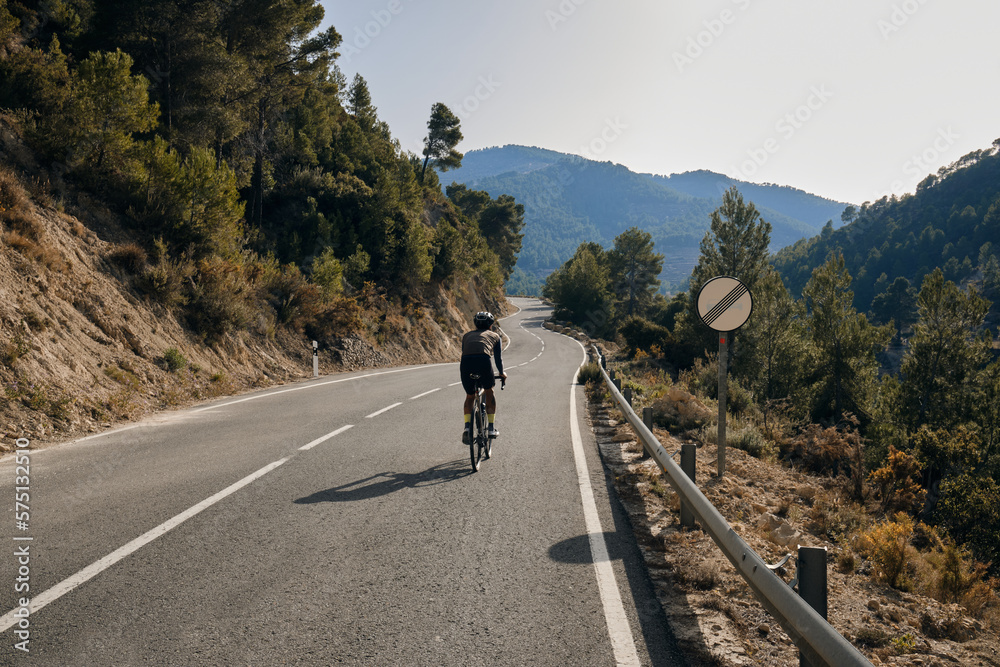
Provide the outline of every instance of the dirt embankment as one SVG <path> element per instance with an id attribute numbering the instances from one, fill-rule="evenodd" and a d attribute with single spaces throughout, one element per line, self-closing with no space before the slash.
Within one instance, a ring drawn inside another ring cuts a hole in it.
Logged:
<path id="1" fill-rule="evenodd" d="M 876 665 L 1000 665 L 1000 644 L 993 625 L 974 618 L 959 604 L 946 604 L 917 593 L 900 591 L 870 578 L 867 564 L 857 566 L 842 545 L 832 543 L 814 530 L 817 523 L 833 521 L 830 515 L 844 511 L 838 481 L 808 474 L 755 458 L 741 450 L 728 447 L 726 475 L 717 477 L 717 446 L 698 443 L 696 478 L 701 489 L 732 527 L 766 562 L 777 563 L 788 553 L 794 558 L 777 572 L 786 582 L 794 578 L 796 545 L 828 548 L 829 621 Z M 659 598 L 681 646 L 690 654 L 691 664 L 729 666 L 745 665 L 798 666 L 798 652 L 789 638 L 757 601 L 750 589 L 704 531 L 679 526 L 679 500 L 653 460 L 642 455 L 642 448 L 631 428 L 608 402 L 590 402 L 590 415 L 604 461 L 614 475 L 618 493 L 626 507 Z M 668 452 L 679 451 L 682 441 L 659 427 L 654 432 Z"/>
<path id="2" fill-rule="evenodd" d="M 262 322 L 209 346 L 167 308 L 146 298 L 124 267 L 111 259 L 113 251 L 131 240 L 117 225 L 113 214 L 82 195 L 72 196 L 72 203 L 38 202 L 25 177 L 15 177 L 0 150 L 0 167 L 9 181 L 0 196 L 0 454 L 11 449 L 16 438 L 29 438 L 35 447 L 102 430 L 120 422 L 137 419 L 152 412 L 312 376 L 312 347 L 306 336 Z M 460 334 L 467 329 L 473 313 L 486 307 L 504 313 L 507 303 L 486 294 L 475 278 L 460 283 L 438 288 L 418 302 L 403 303 L 388 299 L 378 300 L 361 314 L 362 330 L 332 341 L 320 350 L 321 374 L 359 368 L 458 360 Z"/>

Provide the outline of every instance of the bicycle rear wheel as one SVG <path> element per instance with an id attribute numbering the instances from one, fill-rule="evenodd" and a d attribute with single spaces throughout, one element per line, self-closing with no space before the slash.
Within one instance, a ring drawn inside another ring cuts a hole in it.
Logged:
<path id="1" fill-rule="evenodd" d="M 483 442 L 486 438 L 484 419 L 483 412 L 480 408 L 481 403 L 478 399 L 473 411 L 473 436 L 470 441 L 470 455 L 473 471 L 478 472 L 483 453 Z"/>
<path id="2" fill-rule="evenodd" d="M 487 459 L 491 458 L 492 440 L 489 436 L 488 431 L 488 420 L 485 407 L 482 410 L 483 419 L 482 420 L 484 425 L 483 429 L 484 439 L 483 437 L 484 447 L 484 458 Z"/>

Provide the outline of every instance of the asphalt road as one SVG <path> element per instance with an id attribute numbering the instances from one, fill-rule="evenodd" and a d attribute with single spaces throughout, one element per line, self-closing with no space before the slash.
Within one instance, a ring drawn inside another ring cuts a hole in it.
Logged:
<path id="1" fill-rule="evenodd" d="M 67 665 L 684 665 L 653 591 L 624 513 L 612 495 L 586 420 L 582 389 L 571 384 L 585 353 L 578 342 L 541 328 L 547 309 L 526 299 L 520 312 L 500 322 L 512 342 L 503 355 L 510 381 L 498 395 L 498 438 L 491 458 L 474 474 L 460 440 L 462 392 L 457 363 L 365 371 L 331 376 L 157 416 L 133 427 L 31 453 L 27 477 L 11 455 L 0 461 L 0 497 L 4 504 L 0 557 L 0 664 Z M 15 486 L 28 487 L 28 508 L 15 506 Z M 31 598 L 30 617 L 13 616 L 24 596 Z M 571 414 L 574 410 L 581 439 L 574 445 Z M 29 514 L 26 530 L 17 525 L 19 511 Z"/>

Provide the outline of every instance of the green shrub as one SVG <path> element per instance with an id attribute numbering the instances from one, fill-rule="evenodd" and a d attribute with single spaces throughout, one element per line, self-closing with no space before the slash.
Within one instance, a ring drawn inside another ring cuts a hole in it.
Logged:
<path id="1" fill-rule="evenodd" d="M 191 298 L 186 309 L 188 320 L 194 329 L 200 333 L 210 342 L 216 342 L 228 333 L 245 328 L 250 322 L 254 313 L 248 280 L 239 264 L 217 257 L 211 257 L 199 261 L 191 290 Z"/>
<path id="2" fill-rule="evenodd" d="M 578 376 L 578 382 L 581 384 L 587 384 L 601 382 L 603 379 L 600 366 L 596 363 L 592 362 L 588 362 L 579 369 Z"/>
<path id="3" fill-rule="evenodd" d="M 163 355 L 163 359 L 169 371 L 174 372 L 178 371 L 186 367 L 188 363 L 186 359 L 178 349 L 174 348 L 168 348 Z"/>
<path id="4" fill-rule="evenodd" d="M 166 244 L 161 238 L 156 240 L 151 257 L 152 266 L 148 266 L 141 275 L 138 285 L 141 289 L 167 308 L 171 309 L 185 304 L 189 301 L 185 291 L 185 283 L 194 276 L 195 270 L 193 263 L 189 257 L 176 261 L 170 259 Z"/>
<path id="5" fill-rule="evenodd" d="M 672 341 L 672 335 L 666 327 L 656 324 L 639 316 L 631 316 L 625 320 L 619 329 L 619 332 L 625 341 L 629 356 L 634 356 L 639 349 L 648 353 L 654 346 L 662 350 L 668 347 Z"/>
<path id="6" fill-rule="evenodd" d="M 324 296 L 328 298 L 339 296 L 343 293 L 343 280 L 344 270 L 342 264 L 335 256 L 332 248 L 328 248 L 312 262 L 312 281 L 320 287 Z"/>
<path id="7" fill-rule="evenodd" d="M 945 480 L 941 487 L 941 497 L 934 511 L 934 517 L 959 544 L 967 544 L 978 560 L 992 563 L 991 572 L 995 575 L 1000 569 L 1000 485 L 990 477 L 962 474 Z"/>
<path id="8" fill-rule="evenodd" d="M 726 441 L 728 445 L 745 451 L 755 458 L 769 459 L 774 457 L 774 447 L 760 432 L 757 428 L 751 425 L 736 428 L 727 433 Z"/>

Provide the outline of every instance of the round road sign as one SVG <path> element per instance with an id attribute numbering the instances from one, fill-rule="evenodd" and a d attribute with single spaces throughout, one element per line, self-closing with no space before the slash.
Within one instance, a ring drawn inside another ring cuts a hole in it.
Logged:
<path id="1" fill-rule="evenodd" d="M 702 321 L 714 330 L 725 332 L 736 330 L 748 320 L 752 310 L 752 296 L 748 288 L 738 279 L 727 276 L 718 276 L 707 281 L 698 293 L 697 308 Z"/>

